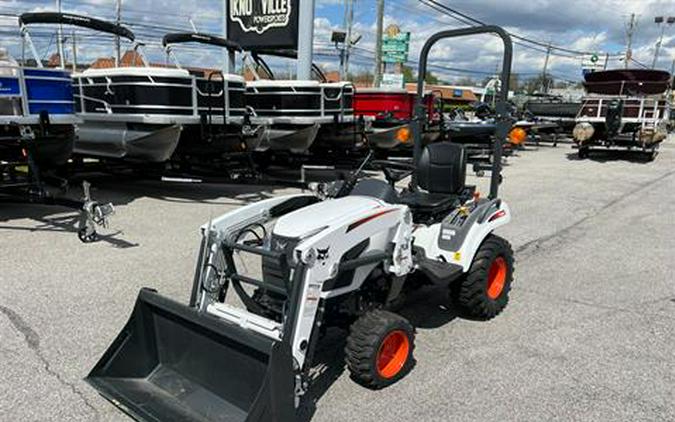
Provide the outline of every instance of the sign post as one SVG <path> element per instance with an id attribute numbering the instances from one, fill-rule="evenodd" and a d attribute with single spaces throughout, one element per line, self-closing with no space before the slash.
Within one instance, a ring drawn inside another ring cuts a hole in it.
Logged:
<path id="1" fill-rule="evenodd" d="M 297 48 L 298 52 L 296 74 L 298 80 L 311 80 L 311 71 L 313 59 L 314 14 L 315 10 L 315 4 L 314 0 L 300 0 L 300 8 L 299 31 L 298 36 L 299 40 Z"/>

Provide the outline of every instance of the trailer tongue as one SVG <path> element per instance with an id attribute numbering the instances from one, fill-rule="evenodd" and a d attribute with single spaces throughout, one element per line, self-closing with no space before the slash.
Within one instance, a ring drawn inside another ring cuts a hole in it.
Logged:
<path id="1" fill-rule="evenodd" d="M 294 419 L 294 376 L 289 345 L 224 322 L 217 318 L 163 297 L 150 289 L 143 289 L 139 294 L 134 310 L 127 324 L 85 380 L 114 404 L 136 419 L 147 421 L 288 421 Z"/>

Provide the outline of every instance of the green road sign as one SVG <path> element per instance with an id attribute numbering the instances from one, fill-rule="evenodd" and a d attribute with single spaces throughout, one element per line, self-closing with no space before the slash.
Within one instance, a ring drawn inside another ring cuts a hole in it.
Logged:
<path id="1" fill-rule="evenodd" d="M 383 53 L 392 52 L 399 52 L 403 53 L 408 52 L 408 44 L 406 43 L 383 43 L 382 47 L 382 51 Z"/>
<path id="2" fill-rule="evenodd" d="M 410 33 L 406 32 L 407 33 L 398 33 L 392 36 L 386 34 L 383 40 L 382 47 L 383 61 L 389 63 L 402 63 L 407 61 L 409 49 Z"/>
<path id="3" fill-rule="evenodd" d="M 407 53 L 396 53 L 393 52 L 389 53 L 384 53 L 382 59 L 384 62 L 391 63 L 402 63 L 407 61 L 408 54 Z"/>
<path id="4" fill-rule="evenodd" d="M 393 36 L 390 36 L 386 35 L 383 39 L 385 42 L 389 40 L 401 41 L 404 42 L 409 42 L 410 38 L 410 32 L 406 32 L 404 33 L 399 33 Z"/>

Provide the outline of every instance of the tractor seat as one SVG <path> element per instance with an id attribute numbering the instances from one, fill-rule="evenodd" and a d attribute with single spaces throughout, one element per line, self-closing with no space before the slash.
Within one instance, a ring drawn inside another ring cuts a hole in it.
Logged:
<path id="1" fill-rule="evenodd" d="M 424 148 L 417 166 L 416 173 L 418 189 L 401 193 L 399 203 L 409 206 L 414 214 L 435 215 L 456 206 L 460 195 L 465 191 L 466 169 L 466 154 L 464 149 L 461 145 L 449 142 L 441 142 L 428 145 Z"/>
<path id="2" fill-rule="evenodd" d="M 458 197 L 457 195 L 438 194 L 419 191 L 414 191 L 410 192 L 406 192 L 401 195 L 399 199 L 399 203 L 406 205 L 412 208 L 429 209 L 444 208 L 453 204 Z"/>

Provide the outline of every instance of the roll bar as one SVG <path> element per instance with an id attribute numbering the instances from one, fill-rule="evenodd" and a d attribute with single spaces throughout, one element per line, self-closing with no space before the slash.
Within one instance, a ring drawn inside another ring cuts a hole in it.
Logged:
<path id="1" fill-rule="evenodd" d="M 501 89 L 499 93 L 499 99 L 496 106 L 497 118 L 495 134 L 495 140 L 493 144 L 493 160 L 491 174 L 490 192 L 489 197 L 494 200 L 498 195 L 498 189 L 501 179 L 502 142 L 506 139 L 511 126 L 511 122 L 507 102 L 512 59 L 512 42 L 508 33 L 501 26 L 487 25 L 438 32 L 430 37 L 424 45 L 420 53 L 417 86 L 417 96 L 415 110 L 415 118 L 413 126 L 414 146 L 414 161 L 417 166 L 422 153 L 422 123 L 425 117 L 425 110 L 422 98 L 425 78 L 427 73 L 427 63 L 430 50 L 438 40 L 480 34 L 496 34 L 502 39 L 504 46 L 501 77 Z M 417 187 L 417 179 L 413 177 L 413 188 Z"/>
<path id="2" fill-rule="evenodd" d="M 61 24 L 87 28 L 102 32 L 113 34 L 127 39 L 132 42 L 135 41 L 135 35 L 130 29 L 124 26 L 109 22 L 85 16 L 67 13 L 47 12 L 32 12 L 19 15 L 19 25 L 22 26 L 30 24 Z"/>
<path id="3" fill-rule="evenodd" d="M 202 33 L 169 33 L 164 36 L 162 40 L 162 44 L 165 48 L 171 44 L 188 43 L 197 43 L 211 45 L 225 48 L 230 51 L 237 52 L 242 51 L 242 47 L 237 43 L 218 36 Z"/>

